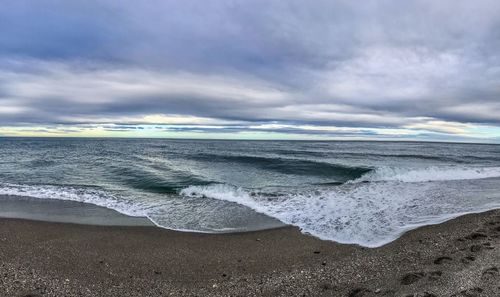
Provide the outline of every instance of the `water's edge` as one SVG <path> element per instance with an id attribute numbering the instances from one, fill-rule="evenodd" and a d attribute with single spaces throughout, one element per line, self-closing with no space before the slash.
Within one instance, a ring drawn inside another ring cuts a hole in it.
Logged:
<path id="1" fill-rule="evenodd" d="M 129 220 L 134 217 L 166 229 L 202 233 L 233 233 L 275 228 L 287 225 L 297 226 L 303 232 L 324 240 L 370 247 L 382 246 L 396 239 L 406 232 L 422 226 L 440 223 L 463 214 L 480 212 L 500 207 L 500 146 L 487 145 L 354 142 L 319 143 L 315 142 L 245 142 L 138 140 L 48 140 L 26 139 L 22 141 L 3 140 L 0 149 L 0 196 L 25 196 L 31 199 L 29 204 L 12 201 L 0 211 L 5 216 L 99 224 L 110 224 L 108 219 L 117 217 L 113 214 L 81 210 L 81 203 L 88 203 L 116 211 L 122 215 L 121 220 Z M 63 204 L 54 200 L 72 201 L 79 204 Z M 119 220 L 118 224 L 132 224 Z"/>
<path id="2" fill-rule="evenodd" d="M 151 227 L 177 232 L 211 234 L 235 234 L 248 233 L 285 228 L 296 228 L 301 231 L 304 235 L 317 237 L 305 231 L 299 227 L 283 223 L 281 226 L 270 227 L 257 229 L 239 230 L 233 230 L 229 229 L 217 231 L 204 231 L 168 228 L 157 224 L 149 218 L 132 216 L 124 214 L 112 209 L 90 203 L 55 199 L 41 199 L 23 196 L 0 195 L 0 219 L 19 219 L 31 221 L 36 221 L 69 224 L 96 226 Z M 328 239 L 319 239 L 333 242 L 337 244 L 341 244 L 361 246 L 369 248 L 379 248 L 397 240 L 406 234 L 421 228 L 442 224 L 464 216 L 485 213 L 493 211 L 500 210 L 500 206 L 476 211 L 458 213 L 437 219 L 431 222 L 406 226 L 400 233 L 394 235 L 393 239 L 381 245 L 373 246 L 367 246 L 356 243 L 340 242 Z"/>
<path id="3" fill-rule="evenodd" d="M 157 227 L 163 229 L 180 232 L 213 234 L 232 233 L 243 233 L 282 228 L 291 226 L 283 223 L 278 225 L 259 228 L 235 229 L 226 228 L 215 231 L 204 231 L 185 229 L 175 229 L 162 226 L 156 223 L 147 216 L 134 216 L 120 212 L 117 210 L 88 202 L 82 202 L 76 201 L 46 198 L 42 199 L 34 197 L 10 195 L 0 195 L 0 218 L 24 219 L 26 220 L 74 224 L 104 226 L 142 226 Z"/>
<path id="4" fill-rule="evenodd" d="M 145 217 L 141 217 L 129 216 L 112 209 L 89 203 L 64 200 L 54 199 L 40 199 L 23 196 L 12 196 L 0 195 L 0 218 L 11 218 L 50 222 L 69 223 L 87 225 L 110 226 L 155 226 L 155 224 Z"/>

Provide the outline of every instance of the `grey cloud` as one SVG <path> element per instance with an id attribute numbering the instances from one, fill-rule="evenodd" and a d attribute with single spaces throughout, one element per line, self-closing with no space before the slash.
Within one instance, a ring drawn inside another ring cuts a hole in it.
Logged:
<path id="1" fill-rule="evenodd" d="M 226 124 L 228 131 L 252 131 L 251 124 L 262 123 L 395 129 L 428 121 L 444 121 L 498 126 L 500 122 L 500 6 L 497 1 L 363 1 L 251 1 L 115 1 L 9 0 L 0 7 L 0 125 L 59 124 L 89 124 L 105 119 L 121 124 L 140 124 L 142 117 L 154 114 L 189 116 L 244 123 L 242 129 Z M 317 133 L 290 128 L 289 133 Z"/>

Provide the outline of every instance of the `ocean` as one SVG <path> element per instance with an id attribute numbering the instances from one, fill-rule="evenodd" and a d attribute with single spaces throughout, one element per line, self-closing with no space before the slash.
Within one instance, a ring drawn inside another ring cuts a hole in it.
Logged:
<path id="1" fill-rule="evenodd" d="M 130 139 L 22 138 L 0 138 L 0 200 L 31 199 L 66 200 L 87 203 L 115 210 L 128 216 L 146 217 L 157 226 L 175 230 L 213 233 L 250 231 L 291 225 L 299 227 L 303 232 L 322 239 L 371 247 L 381 246 L 394 240 L 407 231 L 424 225 L 435 224 L 467 213 L 480 212 L 500 207 L 500 145 L 409 142 L 329 141 L 258 141 Z"/>

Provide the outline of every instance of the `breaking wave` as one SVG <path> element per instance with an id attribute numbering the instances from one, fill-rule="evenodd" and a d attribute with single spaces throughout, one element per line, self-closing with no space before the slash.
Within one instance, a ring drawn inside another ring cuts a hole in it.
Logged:
<path id="1" fill-rule="evenodd" d="M 466 213 L 483 211 L 499 207 L 498 195 L 486 201 L 468 201 L 467 191 L 479 191 L 471 185 L 461 190 L 459 184 L 454 187 L 444 187 L 438 183 L 409 183 L 387 182 L 380 183 L 346 184 L 337 187 L 316 189 L 269 195 L 265 193 L 223 184 L 204 186 L 191 186 L 181 190 L 181 195 L 203 199 L 216 199 L 244 205 L 256 211 L 275 218 L 287 224 L 297 226 L 304 232 L 323 239 L 349 244 L 357 244 L 369 247 L 378 247 L 393 241 L 406 231 L 425 225 L 439 223 Z M 495 187 L 495 183 L 489 185 Z"/>
<path id="2" fill-rule="evenodd" d="M 126 215 L 147 217 L 159 226 L 170 229 L 203 232 L 221 232 L 259 230 L 288 224 L 297 226 L 303 231 L 323 239 L 369 246 L 379 246 L 393 240 L 407 230 L 423 225 L 436 223 L 465 213 L 483 211 L 500 206 L 500 146 L 463 144 L 379 142 L 197 141 L 183 141 L 143 139 L 2 139 L 0 170 L 0 196 L 25 196 L 43 199 L 68 200 L 93 204 L 115 210 Z"/>
<path id="3" fill-rule="evenodd" d="M 433 167 L 418 168 L 381 167 L 367 173 L 352 182 L 365 182 L 388 181 L 411 182 L 446 181 L 455 180 L 468 180 L 489 178 L 496 177 L 500 177 L 500 167 L 445 167 L 431 166 Z"/>

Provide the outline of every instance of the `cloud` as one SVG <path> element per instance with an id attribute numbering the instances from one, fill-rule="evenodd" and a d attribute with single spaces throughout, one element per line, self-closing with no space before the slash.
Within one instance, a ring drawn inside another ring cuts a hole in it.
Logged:
<path id="1" fill-rule="evenodd" d="M 195 1 L 105 1 L 19 0 L 3 3 L 0 9 L 0 126 L 81 127 L 85 125 L 116 125 L 115 130 L 121 125 L 169 125 L 183 131 L 191 129 L 224 131 L 229 133 L 254 132 L 342 135 L 411 135 L 415 137 L 444 137 L 448 135 L 472 137 L 484 127 L 498 127 L 500 122 L 500 5 L 495 1 L 374 1 L 366 1 L 362 5 L 349 1 L 231 1 L 227 0 Z M 492 138 L 497 130 L 486 129 Z"/>
<path id="2" fill-rule="evenodd" d="M 438 132 L 450 134 L 465 134 L 473 128 L 474 126 L 470 124 L 457 123 L 432 120 L 429 120 L 424 122 L 416 123 L 405 125 L 404 127 L 408 129 L 418 129 L 422 130 Z"/>

